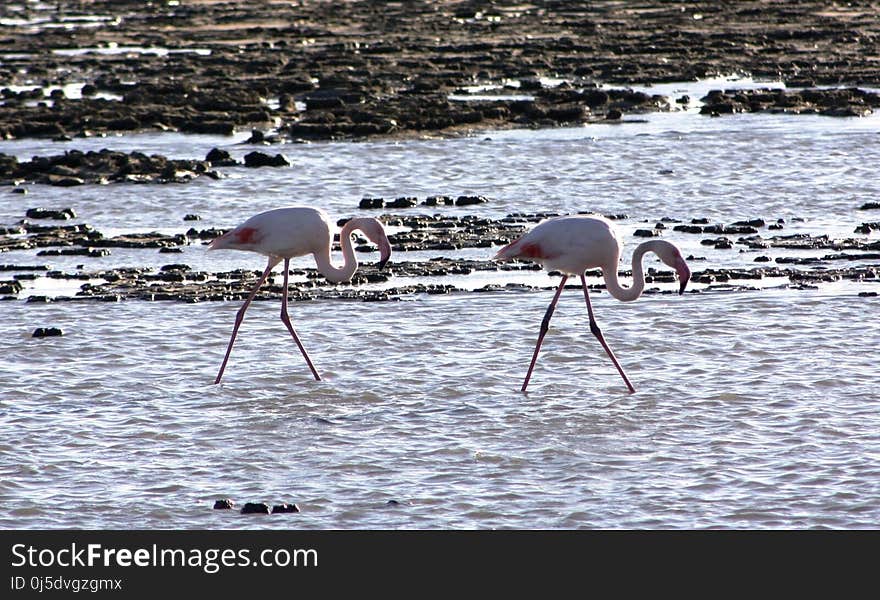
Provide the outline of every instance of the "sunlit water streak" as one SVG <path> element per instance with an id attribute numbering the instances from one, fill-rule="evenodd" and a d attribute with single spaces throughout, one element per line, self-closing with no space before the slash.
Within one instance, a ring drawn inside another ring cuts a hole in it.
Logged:
<path id="1" fill-rule="evenodd" d="M 857 296 L 877 284 L 839 283 L 808 290 L 650 294 L 629 305 L 597 292 L 593 301 L 603 330 L 638 390 L 631 396 L 589 331 L 581 292 L 563 293 L 527 396 L 519 391 L 550 291 L 415 296 L 399 302 L 310 301 L 291 304 L 293 320 L 325 381 L 314 382 L 278 317 L 278 302 L 257 302 L 249 311 L 222 385 L 213 386 L 238 303 L 0 303 L 0 506 L 0 526 L 8 528 L 698 528 L 875 527 L 880 520 L 880 420 L 876 352 L 880 336 L 876 298 Z M 501 217 L 511 212 L 590 210 L 631 215 L 620 223 L 631 250 L 633 229 L 667 216 L 688 220 L 697 215 L 727 223 L 744 218 L 787 219 L 785 231 L 852 236 L 855 224 L 875 219 L 857 206 L 877 198 L 878 118 L 834 120 L 821 117 L 750 115 L 712 119 L 691 114 L 645 116 L 647 123 L 533 132 L 494 132 L 459 140 L 277 146 L 295 165 L 288 169 L 226 169 L 227 179 L 163 186 L 30 187 L 29 195 L 0 194 L 0 224 L 15 223 L 29 206 L 74 207 L 79 218 L 102 231 L 186 231 L 183 214 L 199 213 L 198 228 L 227 227 L 260 210 L 287 203 L 319 204 L 340 217 L 356 214 L 360 196 L 485 194 L 493 201 L 479 207 L 408 210 Z M 178 157 L 202 156 L 217 145 L 240 157 L 254 147 L 230 145 L 228 138 L 144 135 L 60 144 L 38 141 L 0 142 L 0 151 L 27 157 L 77 147 L 135 149 Z M 207 253 L 196 243 L 179 256 L 120 249 L 101 259 L 51 257 L 51 266 L 65 270 L 186 263 L 200 269 L 262 268 L 262 258 L 240 253 Z M 706 258 L 695 266 L 752 266 L 754 254 L 700 248 L 698 238 L 666 231 L 663 236 Z M 212 509 L 214 500 L 228 497 L 237 501 L 296 502 L 303 511 L 295 515 L 250 516 Z M 29 251 L 0 255 L 4 265 L 48 262 Z M 502 272 L 500 281 L 554 283 L 547 276 Z M 61 326 L 64 337 L 31 339 L 34 327 Z M 453 255 L 489 257 L 488 248 Z"/>

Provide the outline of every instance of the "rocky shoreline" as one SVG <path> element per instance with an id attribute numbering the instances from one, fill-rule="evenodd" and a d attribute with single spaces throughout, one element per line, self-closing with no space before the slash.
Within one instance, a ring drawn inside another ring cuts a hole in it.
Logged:
<path id="1" fill-rule="evenodd" d="M 732 3 L 703 2 L 585 3 L 542 1 L 518 4 L 478 0 L 422 3 L 348 2 L 149 3 L 121 0 L 112 2 L 2 3 L 0 40 L 0 136 L 5 138 L 44 137 L 58 140 L 148 130 L 227 135 L 250 128 L 271 132 L 262 141 L 356 139 L 380 136 L 450 136 L 508 127 L 551 127 L 621 119 L 628 114 L 676 108 L 691 101 L 634 91 L 626 87 L 742 73 L 805 90 L 794 93 L 766 89 L 764 98 L 741 98 L 722 90 L 708 96 L 705 114 L 716 115 L 739 110 L 780 110 L 842 116 L 864 114 L 878 106 L 876 94 L 855 87 L 880 87 L 880 74 L 873 59 L 880 53 L 879 4 L 872 2 L 841 5 L 815 1 L 770 3 L 754 0 Z"/>

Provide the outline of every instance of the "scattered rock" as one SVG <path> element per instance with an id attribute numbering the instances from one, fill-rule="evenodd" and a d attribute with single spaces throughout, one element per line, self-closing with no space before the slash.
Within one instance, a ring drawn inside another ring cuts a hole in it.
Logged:
<path id="1" fill-rule="evenodd" d="M 376 209 L 383 208 L 384 204 L 384 198 L 370 198 L 366 197 L 361 199 L 359 204 L 359 208 L 364 209 Z"/>
<path id="2" fill-rule="evenodd" d="M 880 222 L 872 222 L 868 223 L 863 223 L 858 226 L 854 231 L 854 233 L 867 234 L 865 235 L 872 233 L 870 232 L 876 230 L 880 231 Z"/>
<path id="3" fill-rule="evenodd" d="M 206 156 L 205 160 L 212 166 L 237 166 L 238 162 L 232 158 L 228 151 L 217 149 L 219 148 L 213 148 Z"/>
<path id="4" fill-rule="evenodd" d="M 38 219 L 68 220 L 76 218 L 76 215 L 73 209 L 68 208 L 57 210 L 38 208 L 32 208 L 27 210 L 25 214 L 27 218 Z"/>
<path id="5" fill-rule="evenodd" d="M 268 504 L 264 502 L 256 503 L 248 502 L 243 505 L 240 512 L 242 514 L 270 514 L 270 508 Z"/>
<path id="6" fill-rule="evenodd" d="M 37 338 L 62 336 L 63 332 L 60 328 L 56 327 L 41 327 L 33 330 L 32 336 Z"/>
<path id="7" fill-rule="evenodd" d="M 45 157 L 37 156 L 26 162 L 19 162 L 17 158 L 0 153 L 0 183 L 13 184 L 21 181 L 58 186 L 71 186 L 93 183 L 185 183 L 203 175 L 218 177 L 216 173 L 209 170 L 210 165 L 207 161 L 189 160 L 173 160 L 160 155 L 148 156 L 139 152 L 126 153 L 104 149 L 99 151 L 88 151 L 70 150 L 61 155 Z M 59 216 L 31 218 L 63 218 Z"/>
<path id="8" fill-rule="evenodd" d="M 252 151 L 244 156 L 244 165 L 249 168 L 270 167 L 281 167 L 290 166 L 290 164 L 284 156 L 280 154 L 273 156 L 257 151 Z"/>
<path id="9" fill-rule="evenodd" d="M 293 503 L 281 503 L 283 504 L 274 505 L 271 512 L 274 514 L 277 513 L 297 513 L 301 511 L 297 504 Z"/>
<path id="10" fill-rule="evenodd" d="M 483 196 L 460 196 L 456 198 L 455 203 L 456 206 L 469 206 L 479 204 L 486 203 L 490 200 Z"/>
<path id="11" fill-rule="evenodd" d="M 215 501 L 213 508 L 223 510 L 228 509 L 232 509 L 235 505 L 234 501 L 230 499 L 220 499 Z"/>
<path id="12" fill-rule="evenodd" d="M 387 203 L 385 207 L 392 209 L 408 208 L 416 206 L 418 202 L 417 198 L 411 197 L 399 197 Z"/>
<path id="13" fill-rule="evenodd" d="M 748 90 L 711 90 L 702 100 L 701 114 L 715 115 L 745 112 L 761 112 L 803 114 L 816 114 L 837 117 L 856 117 L 870 115 L 876 107 L 880 107 L 880 97 L 877 93 L 856 88 L 834 88 L 789 90 L 764 88 Z"/>
<path id="14" fill-rule="evenodd" d="M 430 196 L 425 199 L 424 205 L 429 206 L 439 206 L 443 205 L 447 206 L 451 206 L 455 204 L 455 200 L 449 196 L 438 196 Z"/>

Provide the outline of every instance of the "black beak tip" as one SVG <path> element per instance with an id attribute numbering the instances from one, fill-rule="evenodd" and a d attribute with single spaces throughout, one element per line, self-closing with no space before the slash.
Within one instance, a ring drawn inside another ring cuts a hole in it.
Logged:
<path id="1" fill-rule="evenodd" d="M 379 270 L 383 270 L 385 266 L 389 259 L 387 257 L 386 259 L 380 260 L 380 261 L 377 266 Z"/>

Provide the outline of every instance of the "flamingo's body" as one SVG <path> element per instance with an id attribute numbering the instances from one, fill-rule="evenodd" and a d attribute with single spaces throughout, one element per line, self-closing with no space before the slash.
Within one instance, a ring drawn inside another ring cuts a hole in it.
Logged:
<path id="1" fill-rule="evenodd" d="M 632 301 L 641 296 L 645 283 L 642 259 L 645 253 L 654 252 L 664 263 L 676 269 L 680 282 L 679 294 L 683 292 L 690 277 L 690 271 L 678 248 L 669 242 L 658 240 L 645 241 L 634 250 L 632 261 L 633 285 L 624 288 L 617 277 L 622 245 L 613 225 L 609 220 L 596 216 L 573 215 L 554 218 L 543 221 L 523 236 L 501 249 L 494 258 L 498 260 L 524 259 L 539 262 L 549 271 L 559 271 L 564 275 L 544 318 L 532 360 L 522 387 L 525 392 L 550 320 L 561 292 L 570 276 L 576 275 L 580 277 L 588 310 L 591 330 L 600 342 L 623 378 L 631 393 L 635 390 L 604 338 L 595 320 L 584 275 L 585 270 L 598 268 L 602 270 L 608 292 L 620 301 Z"/>
<path id="2" fill-rule="evenodd" d="M 319 381 L 320 377 L 293 328 L 287 312 L 289 263 L 292 258 L 310 254 L 314 256 L 318 270 L 331 282 L 336 283 L 350 280 L 359 266 L 351 241 L 351 234 L 356 229 L 361 230 L 369 240 L 378 245 L 380 254 L 379 269 L 384 266 L 391 254 L 391 247 L 381 223 L 373 218 L 357 218 L 349 220 L 340 231 L 340 242 L 344 257 L 343 267 L 335 267 L 330 260 L 332 242 L 331 227 L 327 215 L 322 210 L 309 207 L 289 207 L 271 210 L 255 215 L 237 227 L 213 240 L 209 246 L 209 250 L 228 249 L 251 251 L 268 256 L 268 265 L 247 299 L 238 312 L 226 354 L 214 383 L 220 382 L 239 328 L 249 305 L 273 268 L 283 260 L 284 278 L 281 318 L 297 344 L 314 376 Z"/>

